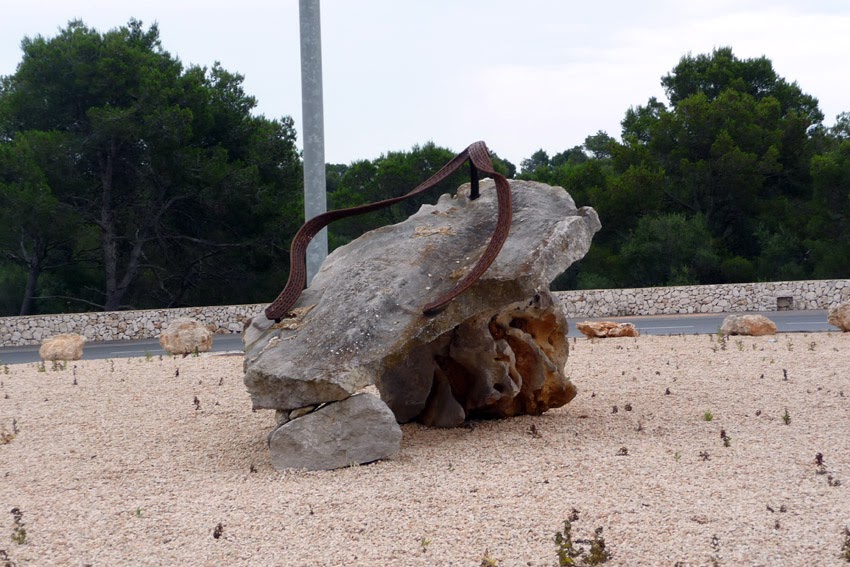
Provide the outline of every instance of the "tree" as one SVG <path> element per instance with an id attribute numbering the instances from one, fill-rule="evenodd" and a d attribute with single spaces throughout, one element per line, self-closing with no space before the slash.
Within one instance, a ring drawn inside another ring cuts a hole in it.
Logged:
<path id="1" fill-rule="evenodd" d="M 285 263 L 286 238 L 275 235 L 270 225 L 284 219 L 283 233 L 291 236 L 300 192 L 300 172 L 292 119 L 272 120 L 250 115 L 257 102 L 242 91 L 242 75 L 227 72 L 216 63 L 211 69 L 194 66 L 187 68 L 162 48 L 156 24 L 146 30 L 140 21 L 132 20 L 127 25 L 102 34 L 74 20 L 54 38 L 24 38 L 23 58 L 14 75 L 3 78 L 0 90 L 0 141 L 8 145 L 23 136 L 37 133 L 61 135 L 72 163 L 69 176 L 52 184 L 52 193 L 62 206 L 70 208 L 97 236 L 101 257 L 99 263 L 102 285 L 89 301 L 110 311 L 130 305 L 145 306 L 203 300 L 197 292 L 206 280 L 218 282 L 205 290 L 223 300 L 234 296 L 215 289 L 234 290 L 220 283 L 243 273 L 244 269 L 228 270 L 221 260 L 250 264 L 255 261 Z M 241 287 L 243 301 L 252 297 L 251 287 Z M 230 253 L 237 248 L 247 253 L 245 259 Z"/>
<path id="2" fill-rule="evenodd" d="M 818 127 L 823 117 L 814 98 L 802 92 L 798 86 L 776 75 L 768 58 L 738 60 L 729 48 L 719 48 L 709 55 L 686 56 L 662 81 L 670 102 L 670 108 L 653 98 L 646 106 L 630 109 L 623 121 L 623 146 L 613 150 L 615 170 L 624 173 L 640 164 L 663 172 L 661 212 L 702 215 L 723 257 L 737 257 L 755 261 L 760 252 L 761 242 L 755 236 L 758 227 L 774 233 L 782 226 L 798 233 L 801 228 L 799 218 L 793 211 L 801 209 L 811 196 L 810 160 L 814 151 L 808 133 Z"/>
<path id="3" fill-rule="evenodd" d="M 409 151 L 389 152 L 373 161 L 364 160 L 353 163 L 345 169 L 333 192 L 329 194 L 330 206 L 335 209 L 346 208 L 404 195 L 433 175 L 456 155 L 455 151 L 436 146 L 432 141 L 420 146 L 415 146 Z M 342 219 L 329 225 L 329 242 L 331 249 L 345 244 L 367 231 L 389 224 L 400 222 L 416 212 L 425 203 L 434 202 L 440 193 L 452 193 L 462 184 L 469 181 L 469 168 L 465 166 L 427 193 L 380 210 L 363 215 Z M 507 169 L 513 165 L 497 158 L 493 166 L 498 169 Z"/>
<path id="4" fill-rule="evenodd" d="M 0 248 L 8 261 L 20 267 L 27 276 L 17 315 L 27 315 L 32 313 L 39 280 L 44 272 L 65 266 L 81 259 L 83 255 L 76 247 L 75 233 L 80 229 L 80 220 L 73 210 L 59 201 L 52 190 L 71 171 L 63 136 L 55 132 L 29 132 L 20 135 L 10 142 L 0 144 Z"/>

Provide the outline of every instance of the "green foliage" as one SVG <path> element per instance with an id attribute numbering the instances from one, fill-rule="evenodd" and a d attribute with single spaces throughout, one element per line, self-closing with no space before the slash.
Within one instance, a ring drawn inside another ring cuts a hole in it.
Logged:
<path id="1" fill-rule="evenodd" d="M 776 74 L 768 58 L 738 59 L 729 47 L 721 47 L 708 54 L 684 57 L 662 80 L 668 103 L 652 98 L 644 105 L 628 109 L 622 122 L 622 143 L 609 138 L 602 132 L 587 138 L 582 148 L 586 160 L 574 159 L 576 147 L 550 159 L 542 149 L 523 162 L 522 176 L 561 185 L 571 191 L 578 204 L 595 207 L 603 224 L 586 258 L 556 280 L 553 289 L 644 286 L 849 277 L 850 268 L 850 113 L 840 114 L 834 127 L 824 128 L 817 100 Z"/>
<path id="2" fill-rule="evenodd" d="M 250 114 L 257 102 L 242 91 L 242 76 L 220 67 L 186 67 L 161 47 L 157 25 L 147 28 L 135 20 L 103 34 L 74 20 L 54 38 L 24 38 L 23 58 L 15 73 L 0 81 L 0 197 L 6 218 L 0 233 L 0 251 L 6 251 L 6 262 L 22 267 L 27 275 L 25 289 L 18 291 L 23 311 L 37 311 L 50 305 L 50 296 L 105 309 L 247 302 L 266 298 L 278 288 L 286 270 L 288 242 L 300 221 L 300 168 L 292 119 L 270 120 Z M 52 290 L 44 284 L 48 270 L 60 272 L 61 285 Z"/>
<path id="3" fill-rule="evenodd" d="M 409 151 L 390 152 L 373 161 L 366 160 L 355 162 L 348 166 L 335 165 L 330 167 L 334 174 L 334 190 L 328 194 L 330 209 L 348 208 L 403 195 L 409 192 L 434 174 L 457 154 L 451 150 L 439 147 L 430 142 L 422 146 L 415 146 Z M 466 166 L 442 182 L 428 193 L 374 212 L 339 220 L 329 226 L 329 248 L 333 249 L 349 242 L 368 230 L 402 221 L 417 211 L 423 203 L 434 202 L 441 193 L 454 192 L 459 185 L 469 181 L 469 172 Z M 502 160 L 495 160 L 494 167 L 508 169 L 509 163 Z"/>

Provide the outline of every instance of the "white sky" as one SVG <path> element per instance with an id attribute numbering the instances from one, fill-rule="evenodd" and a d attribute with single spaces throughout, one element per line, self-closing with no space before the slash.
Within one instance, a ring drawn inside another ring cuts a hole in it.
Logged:
<path id="1" fill-rule="evenodd" d="M 587 135 L 603 130 L 619 139 L 621 121 L 628 107 L 645 104 L 652 95 L 666 102 L 659 80 L 688 52 L 697 55 L 728 44 L 740 59 L 767 55 L 777 73 L 817 98 L 830 126 L 839 112 L 850 111 L 850 3 L 843 0 L 716 0 L 712 3 L 665 0 L 576 2 L 565 0 L 322 0 L 325 151 L 327 163 L 348 163 L 431 141 L 459 152 L 475 140 L 485 140 L 492 151 L 518 165 L 540 147 L 551 155 L 582 143 Z M 163 47 L 185 63 L 209 66 L 219 60 L 225 69 L 245 75 L 244 89 L 259 100 L 258 112 L 271 118 L 292 115 L 301 140 L 300 60 L 297 0 L 134 0 L 0 0 L 0 75 L 13 74 L 21 58 L 20 41 L 24 36 L 53 36 L 74 17 L 103 32 L 124 24 L 132 17 L 159 25 Z"/>

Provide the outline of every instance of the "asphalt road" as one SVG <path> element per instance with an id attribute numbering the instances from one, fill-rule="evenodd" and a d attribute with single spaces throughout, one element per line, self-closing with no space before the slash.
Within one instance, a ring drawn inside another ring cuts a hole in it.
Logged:
<path id="1" fill-rule="evenodd" d="M 608 320 L 633 323 L 643 335 L 713 334 L 717 333 L 727 313 L 719 314 L 676 315 L 594 318 L 585 320 L 595 321 Z M 161 348 L 157 339 L 148 340 L 97 342 L 86 343 L 83 359 L 101 359 L 167 355 Z M 796 311 L 766 312 L 762 313 L 776 323 L 779 332 L 817 332 L 838 331 L 826 322 L 827 314 L 825 310 Z M 14 364 L 35 362 L 39 361 L 38 346 L 0 348 L 0 364 Z M 217 352 L 242 351 L 241 334 L 214 335 L 212 351 Z M 575 329 L 575 322 L 582 319 L 570 319 L 569 337 L 583 337 Z"/>

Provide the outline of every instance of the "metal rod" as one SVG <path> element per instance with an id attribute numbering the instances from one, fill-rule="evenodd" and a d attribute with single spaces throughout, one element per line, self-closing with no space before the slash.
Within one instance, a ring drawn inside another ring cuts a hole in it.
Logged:
<path id="1" fill-rule="evenodd" d="M 302 98 L 303 150 L 305 221 L 327 211 L 323 111 L 320 0 L 299 0 Z M 327 229 L 324 229 L 313 238 L 306 251 L 307 281 L 308 286 L 328 254 Z"/>

